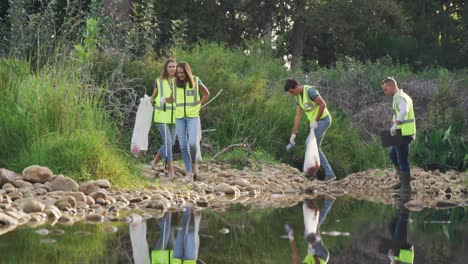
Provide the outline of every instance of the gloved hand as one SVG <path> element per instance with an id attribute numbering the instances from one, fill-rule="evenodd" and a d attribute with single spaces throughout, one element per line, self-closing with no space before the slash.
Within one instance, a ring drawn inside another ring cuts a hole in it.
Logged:
<path id="1" fill-rule="evenodd" d="M 289 143 L 293 146 L 295 146 L 295 142 L 296 134 L 291 134 L 291 136 L 289 140 Z"/>
<path id="2" fill-rule="evenodd" d="M 286 147 L 287 152 L 288 151 L 295 146 L 295 142 L 296 134 L 292 134 L 290 138 L 289 143 Z"/>
<path id="3" fill-rule="evenodd" d="M 393 123 L 392 127 L 390 128 L 390 132 L 391 136 L 396 136 L 397 124 L 398 123 Z"/>
<path id="4" fill-rule="evenodd" d="M 318 126 L 318 122 L 316 121 L 312 121 L 314 122 L 310 123 L 310 128 L 315 130 Z"/>
<path id="5" fill-rule="evenodd" d="M 285 224 L 284 227 L 287 233 L 287 235 L 290 241 L 293 240 L 294 240 L 294 234 L 293 229 L 288 225 L 290 224 Z"/>

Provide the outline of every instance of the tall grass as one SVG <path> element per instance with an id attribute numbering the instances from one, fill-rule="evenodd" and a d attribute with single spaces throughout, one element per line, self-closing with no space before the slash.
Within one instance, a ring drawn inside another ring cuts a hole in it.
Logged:
<path id="1" fill-rule="evenodd" d="M 1 59 L 0 64 L 0 72 L 1 80 L 0 93 L 2 100 L 0 107 L 0 166 L 19 171 L 32 164 L 38 164 L 50 167 L 56 174 L 63 173 L 81 180 L 97 178 L 107 178 L 117 185 L 126 186 L 133 185 L 136 178 L 133 173 L 135 169 L 124 153 L 115 148 L 116 142 L 117 129 L 106 113 L 100 110 L 98 93 L 90 86 L 81 83 L 82 73 L 79 67 L 64 63 L 51 66 L 47 66 L 35 73 L 31 73 L 26 63 L 11 59 Z"/>

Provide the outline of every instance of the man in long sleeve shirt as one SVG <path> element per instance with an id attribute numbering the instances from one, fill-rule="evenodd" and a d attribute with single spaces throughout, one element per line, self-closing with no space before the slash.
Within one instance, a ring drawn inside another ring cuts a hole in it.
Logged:
<path id="1" fill-rule="evenodd" d="M 399 129 L 401 131 L 402 143 L 398 145 L 393 145 L 390 152 L 390 157 L 395 167 L 400 180 L 399 184 L 394 187 L 402 192 L 411 192 L 409 158 L 409 149 L 410 143 L 414 138 L 416 133 L 415 116 L 414 118 L 413 103 L 411 97 L 404 93 L 402 89 L 399 89 L 396 81 L 394 78 L 388 77 L 382 81 L 381 85 L 385 95 L 394 97 L 392 106 L 393 110 L 393 115 L 392 119 L 393 123 L 390 129 L 391 136 L 396 136 Z"/>

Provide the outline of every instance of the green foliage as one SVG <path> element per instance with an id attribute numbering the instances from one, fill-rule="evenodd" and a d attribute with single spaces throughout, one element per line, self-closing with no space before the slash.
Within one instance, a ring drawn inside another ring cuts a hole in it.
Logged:
<path id="1" fill-rule="evenodd" d="M 451 169 L 462 171 L 466 170 L 468 163 L 468 147 L 467 140 L 457 132 L 461 129 L 451 126 L 446 130 L 442 129 L 430 130 L 426 130 L 420 133 L 418 133 L 416 142 L 413 144 L 412 153 L 412 159 L 416 161 L 418 165 L 426 169 L 434 170 L 437 169 L 444 171 Z"/>
<path id="2" fill-rule="evenodd" d="M 83 44 L 78 44 L 74 46 L 76 54 L 79 59 L 83 65 L 89 63 L 90 57 L 94 55 L 97 48 L 97 37 L 99 33 L 99 28 L 97 23 L 98 23 L 96 19 L 91 18 L 86 21 L 86 27 L 83 33 Z"/>
<path id="3" fill-rule="evenodd" d="M 132 171 L 136 170 L 129 165 L 129 158 L 115 148 L 117 131 L 105 112 L 101 111 L 97 94 L 92 88 L 80 83 L 80 74 L 70 66 L 58 65 L 47 67 L 35 74 L 29 74 L 29 67 L 24 63 L 13 60 L 2 59 L 0 63 L 0 73 L 2 85 L 0 89 L 0 94 L 3 100 L 0 106 L 0 122 L 7 125 L 0 127 L 0 166 L 19 171 L 33 163 L 48 166 L 57 174 L 62 173 L 82 179 L 106 177 L 114 183 L 123 186 L 130 186 L 136 183 Z"/>
<path id="4" fill-rule="evenodd" d="M 428 107 L 428 116 L 418 133 L 414 145 L 412 157 L 421 167 L 432 170 L 436 169 L 445 170 L 453 169 L 461 171 L 466 170 L 468 163 L 468 138 L 466 138 L 467 129 L 466 126 L 467 113 L 464 109 L 466 90 L 466 84 L 459 80 L 454 80 L 453 74 L 445 70 L 440 70 L 438 80 L 438 89 Z M 463 76 L 466 82 L 468 78 Z"/>

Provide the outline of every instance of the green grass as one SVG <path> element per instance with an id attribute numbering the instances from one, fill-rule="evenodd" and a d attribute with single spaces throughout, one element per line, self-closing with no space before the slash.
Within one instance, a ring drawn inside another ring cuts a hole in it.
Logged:
<path id="1" fill-rule="evenodd" d="M 78 66 L 64 64 L 60 65 L 47 66 L 33 74 L 26 63 L 4 58 L 0 62 L 0 70 L 1 82 L 0 93 L 2 100 L 0 107 L 0 123 L 4 125 L 0 129 L 0 166 L 16 171 L 21 172 L 24 168 L 33 164 L 37 164 L 51 168 L 55 174 L 64 174 L 79 180 L 102 178 L 109 179 L 112 183 L 122 187 L 134 186 L 139 182 L 137 166 L 131 164 L 130 156 L 116 147 L 117 130 L 107 114 L 101 110 L 99 100 L 99 90 L 81 81 L 86 72 L 82 72 Z"/>

